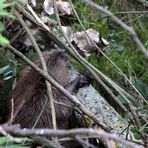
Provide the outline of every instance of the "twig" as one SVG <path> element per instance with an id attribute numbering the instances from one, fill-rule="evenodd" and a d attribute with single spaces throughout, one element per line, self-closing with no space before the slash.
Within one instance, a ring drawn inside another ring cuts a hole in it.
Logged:
<path id="1" fill-rule="evenodd" d="M 134 0 L 146 7 L 148 7 L 148 1 L 146 0 Z"/>
<path id="2" fill-rule="evenodd" d="M 18 3 L 15 3 L 14 8 L 15 6 L 15 10 L 16 9 L 23 14 L 24 14 L 24 17 L 28 18 L 32 23 L 37 24 L 39 25 L 37 26 L 42 26 L 39 22 L 35 21 L 37 20 L 35 19 L 34 18 L 30 13 L 25 10 L 25 8 Z"/>
<path id="3" fill-rule="evenodd" d="M 128 14 L 126 15 L 131 14 L 131 15 L 138 14 L 144 14 L 148 13 L 148 11 L 122 11 L 120 12 L 116 12 L 112 14 L 115 15 L 121 15 Z M 100 19 L 96 21 L 100 21 L 106 18 L 111 17 L 107 15 L 104 16 L 100 18 L 98 18 Z"/>
<path id="4" fill-rule="evenodd" d="M 46 26 L 43 22 L 36 14 L 33 10 L 31 6 L 27 5 L 28 10 L 31 12 L 36 19 L 38 23 L 39 22 L 40 23 L 42 27 L 49 31 L 50 31 L 50 29 L 47 25 Z"/>
<path id="5" fill-rule="evenodd" d="M 14 101 L 12 97 L 11 99 L 11 112 L 9 125 L 11 125 L 13 121 L 14 109 Z"/>
<path id="6" fill-rule="evenodd" d="M 33 144 L 37 145 L 41 145 L 42 147 L 53 148 L 58 148 L 56 147 L 61 148 L 65 148 L 63 147 L 58 143 L 60 142 L 55 141 L 57 142 L 51 141 L 48 139 L 44 137 L 36 136 L 31 136 L 32 141 L 33 139 Z"/>
<path id="7" fill-rule="evenodd" d="M 111 130 L 110 127 L 109 127 L 104 123 L 103 122 L 98 120 L 94 115 L 95 114 L 93 114 L 82 104 L 80 102 L 76 97 L 72 95 L 60 85 L 46 73 L 41 69 L 38 67 L 25 56 L 20 52 L 14 48 L 10 45 L 6 46 L 8 47 L 8 49 L 19 57 L 25 62 L 33 68 L 38 72 L 47 80 L 60 91 L 74 103 L 81 111 L 89 117 L 96 123 L 106 131 L 110 131 Z"/>
<path id="8" fill-rule="evenodd" d="M 143 14 L 148 13 L 148 11 L 122 11 L 120 12 L 116 12 L 112 14 L 117 15 L 119 15 L 122 14 L 120 15 L 125 14 Z"/>

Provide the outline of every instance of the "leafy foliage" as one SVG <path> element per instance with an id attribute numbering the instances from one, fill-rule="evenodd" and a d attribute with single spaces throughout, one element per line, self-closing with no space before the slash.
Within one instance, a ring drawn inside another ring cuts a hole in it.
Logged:
<path id="1" fill-rule="evenodd" d="M 19 148 L 26 148 L 26 146 L 23 146 L 21 143 L 24 141 L 24 140 L 30 142 L 28 141 L 32 141 L 28 138 L 16 138 L 12 139 L 5 137 L 1 137 L 0 140 L 0 146 L 1 144 L 0 148 L 2 146 L 3 147 L 16 148 L 16 147 Z M 17 145 L 12 143 L 16 142 L 17 141 L 19 143 L 20 143 L 20 145 L 18 143 Z"/>
<path id="2" fill-rule="evenodd" d="M 135 43 L 132 39 L 128 32 L 124 30 L 115 23 L 107 16 L 95 10 L 92 10 L 91 7 L 86 6 L 82 5 L 77 1 L 75 1 L 75 7 L 80 18 L 82 22 L 86 29 L 91 28 L 100 31 L 101 35 L 111 43 L 110 49 L 107 53 L 107 55 L 123 72 L 132 82 L 139 92 L 147 99 L 148 97 L 147 93 L 148 91 L 148 59 L 140 52 L 139 47 L 137 47 Z M 121 85 L 126 90 L 136 96 L 137 96 L 136 92 L 131 88 L 125 79 L 113 65 L 104 57 L 102 55 L 97 57 L 92 54 L 87 60 L 117 83 Z M 124 14 L 118 14 L 117 16 L 126 23 L 134 28 L 146 48 L 148 48 L 148 29 L 146 24 L 148 23 L 148 13 L 139 14 L 133 13 L 135 14 L 130 13 Z M 120 0 L 121 1 L 112 0 L 102 1 L 100 0 L 95 2 L 103 5 L 114 13 L 123 12 L 127 11 L 128 12 L 136 10 L 144 10 L 137 3 L 133 3 L 128 1 L 124 1 Z M 146 122 L 141 118 L 143 117 L 147 119 L 147 106 L 143 105 L 141 110 L 137 111 L 139 119 L 142 124 L 141 128 L 139 129 L 136 126 L 134 126 L 133 131 L 139 140 L 141 138 L 139 134 L 139 130 L 143 132 L 147 132 L 147 128 L 148 126 Z M 80 26 L 75 22 L 74 26 L 75 30 L 81 30 Z M 120 96 L 117 97 L 123 104 L 127 104 L 124 99 Z M 80 64 L 76 64 L 80 71 L 84 70 Z M 128 121 L 130 115 L 126 114 L 125 117 L 126 121 Z M 137 100 L 137 97 L 135 97 L 135 103 L 141 100 Z M 106 93 L 101 92 L 106 98 Z"/>
<path id="3" fill-rule="evenodd" d="M 97 30 L 101 32 L 102 36 L 107 39 L 111 44 L 110 51 L 106 54 L 134 83 L 138 90 L 140 91 L 140 84 L 136 82 L 139 81 L 144 85 L 146 90 L 148 91 L 147 89 L 148 79 L 148 64 L 147 66 L 148 61 L 139 50 L 132 39 L 129 35 L 127 31 L 124 30 L 113 22 L 110 18 L 96 10 L 92 10 L 91 7 L 86 6 L 82 6 L 78 1 L 76 1 L 75 6 L 80 18 L 81 18 L 82 22 L 86 29 L 88 28 L 92 28 Z M 148 17 L 147 13 L 139 15 L 139 14 L 126 14 L 118 15 L 119 18 L 127 23 L 132 25 L 140 37 L 146 48 L 148 45 L 148 38 L 147 36 L 148 32 L 147 25 L 148 21 L 147 17 Z M 92 55 L 89 59 L 90 62 L 106 74 L 124 87 L 128 87 L 122 75 L 120 75 L 118 71 L 114 68 L 110 62 L 103 57 L 98 57 L 98 59 L 94 56 Z M 117 13 L 119 11 L 131 11 L 131 7 L 134 10 L 140 6 L 127 1 L 121 1 L 123 0 L 117 1 L 113 0 L 109 0 L 107 1 L 99 1 L 99 4 L 108 7 L 109 11 Z M 142 95 L 146 96 L 146 93 Z"/>
<path id="4" fill-rule="evenodd" d="M 107 16 L 97 11 L 86 5 L 82 5 L 81 1 L 74 0 L 74 5 L 79 16 L 83 24 L 86 29 L 92 28 L 100 32 L 103 37 L 109 41 L 111 45 L 109 49 L 106 54 L 123 72 L 133 83 L 134 85 L 145 98 L 148 98 L 148 59 L 145 58 L 143 54 L 139 51 L 139 47 L 136 46 L 132 39 L 129 35 L 127 31 L 124 30 L 115 23 Z M 23 63 L 14 55 L 7 51 L 2 51 L 0 54 L 0 80 L 5 82 L 4 90 L 0 91 L 0 108 L 6 104 L 9 93 L 14 88 L 16 80 L 19 70 L 23 67 Z M 91 55 L 87 60 L 100 70 L 107 75 L 117 83 L 121 85 L 126 90 L 135 96 L 136 96 L 137 96 L 136 92 L 132 89 L 124 78 L 106 58 L 101 55 Z M 130 14 L 115 14 L 122 20 L 133 27 L 142 41 L 145 47 L 148 48 L 148 13 L 136 14 Z M 119 11 L 131 11 L 130 8 L 133 10 L 140 9 L 137 4 L 133 4 L 127 1 L 119 0 L 120 1 L 112 0 L 106 0 L 108 1 L 100 0 L 95 0 L 101 4 L 112 11 L 110 12 L 116 13 Z M 141 139 L 139 132 L 148 132 L 148 126 L 142 117 L 147 119 L 148 109 L 147 105 L 143 104 L 137 111 L 138 116 L 142 124 L 139 129 L 135 126 L 133 126 L 133 131 L 138 139 Z M 13 3 L 9 3 L 4 0 L 0 0 L 0 18 L 14 18 L 10 10 Z M 9 44 L 9 40 L 1 34 L 6 28 L 1 20 L 0 25 L 0 45 L 4 46 Z M 0 145 L 9 145 L 9 147 L 16 147 L 13 143 L 14 141 L 4 137 L 0 139 Z M 76 31 L 83 31 L 80 25 L 74 18 L 70 18 L 74 20 L 74 23 L 71 27 Z M 71 60 L 81 72 L 85 70 L 83 66 L 74 60 Z M 35 55 L 31 49 L 27 55 L 27 56 L 32 58 Z M 124 104 L 128 105 L 121 96 L 116 97 Z M 124 120 L 128 121 L 130 115 L 126 114 Z M 135 97 L 135 103 L 138 99 Z"/>
<path id="5" fill-rule="evenodd" d="M 11 13 L 7 11 L 7 7 L 8 8 L 13 5 L 13 3 L 9 3 L 5 1 L 7 0 L 1 0 L 0 3 L 0 18 L 4 17 L 13 18 L 15 17 L 11 14 Z M 3 45 L 8 45 L 9 44 L 9 40 L 6 38 L 0 33 L 0 45 L 5 46 Z M 5 30 L 4 24 L 0 21 L 0 32 L 1 32 Z"/>

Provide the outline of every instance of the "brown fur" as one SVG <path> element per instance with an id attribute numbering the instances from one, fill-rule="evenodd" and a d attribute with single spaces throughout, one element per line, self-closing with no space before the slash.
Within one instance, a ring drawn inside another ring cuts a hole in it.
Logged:
<path id="1" fill-rule="evenodd" d="M 48 100 L 45 109 L 43 113 L 36 126 L 34 127 L 39 128 L 52 128 L 51 123 L 51 118 L 50 101 L 47 95 L 45 82 L 42 76 L 32 68 L 28 66 L 22 70 L 20 74 L 20 77 L 18 81 L 15 89 L 12 95 L 12 97 L 14 101 L 14 116 L 13 123 L 18 123 L 20 124 L 22 128 L 32 128 L 34 125 L 43 107 L 46 100 L 47 98 Z M 44 52 L 44 58 L 46 62 L 48 70 L 48 73 L 60 84 L 64 87 L 68 86 L 69 80 L 69 75 L 67 65 L 68 59 L 64 52 L 62 51 L 57 50 L 53 50 L 49 52 Z M 67 129 L 68 127 L 70 117 L 71 119 L 72 113 L 72 109 L 68 107 L 62 105 L 56 104 L 57 127 L 61 129 Z M 56 101 L 66 104 L 72 107 L 72 103 L 69 100 L 69 99 L 64 96 L 56 88 L 52 87 L 53 94 Z M 41 67 L 41 64 L 39 59 L 34 62 L 37 66 Z"/>

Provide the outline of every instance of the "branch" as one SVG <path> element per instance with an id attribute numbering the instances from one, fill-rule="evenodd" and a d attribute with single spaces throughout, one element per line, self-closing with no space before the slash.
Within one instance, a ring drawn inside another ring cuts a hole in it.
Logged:
<path id="1" fill-rule="evenodd" d="M 145 148 L 141 145 L 139 145 L 119 137 L 119 136 L 114 134 L 105 132 L 101 130 L 89 128 L 82 128 L 67 130 L 62 130 L 46 129 L 23 129 L 7 127 L 4 130 L 9 133 L 20 136 L 49 136 L 70 137 L 72 138 L 76 136 L 77 135 L 81 136 L 85 136 L 90 137 L 88 138 L 95 137 L 101 139 L 111 139 L 119 143 L 121 143 L 127 147 L 130 148 Z"/>
<path id="2" fill-rule="evenodd" d="M 148 11 L 122 11 L 113 13 L 115 15 L 119 15 L 122 14 L 120 15 L 125 14 L 143 14 L 148 13 Z"/>

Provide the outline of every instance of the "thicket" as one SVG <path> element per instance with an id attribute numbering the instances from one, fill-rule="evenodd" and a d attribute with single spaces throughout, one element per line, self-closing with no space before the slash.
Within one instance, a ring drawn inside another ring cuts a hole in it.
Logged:
<path id="1" fill-rule="evenodd" d="M 106 48 L 101 48 L 107 57 L 107 58 L 97 50 L 97 54 L 91 53 L 90 57 L 85 58 L 93 65 L 110 78 L 120 86 L 125 89 L 126 92 L 132 95 L 134 99 L 133 103 L 138 104 L 140 105 L 136 108 L 136 117 L 140 123 L 140 128 L 133 122 L 133 131 L 138 139 L 143 139 L 139 133 L 148 133 L 148 104 L 147 106 L 148 98 L 148 57 L 142 52 L 140 48 L 135 42 L 133 38 L 128 31 L 124 29 L 118 24 L 112 20 L 112 18 L 96 9 L 93 8 L 81 1 L 73 0 L 72 2 L 74 6 L 82 24 L 83 24 L 85 29 L 89 29 L 91 28 L 98 31 L 102 35 L 100 36 L 104 38 L 108 41 L 110 45 Z M 0 53 L 0 124 L 6 121 L 8 117 L 7 116 L 9 99 L 11 95 L 11 91 L 14 89 L 17 79 L 19 72 L 26 64 L 19 58 L 14 54 L 7 49 L 7 45 L 14 43 L 15 47 L 18 47 L 18 50 L 25 54 L 28 58 L 33 59 L 35 54 L 32 48 L 27 49 L 21 46 L 21 44 L 17 45 L 17 40 L 15 43 L 15 36 L 18 31 L 13 25 L 14 34 L 8 34 L 11 32 L 9 26 L 16 18 L 13 12 L 14 7 L 17 1 L 9 2 L 2 0 L 0 2 L 0 46 L 1 44 Z M 106 9 L 110 11 L 121 20 L 125 23 L 133 28 L 137 34 L 143 45 L 148 53 L 148 6 L 147 1 L 143 1 L 113 0 L 95 0 L 94 2 L 102 6 Z M 76 17 L 62 16 L 62 25 L 69 25 L 75 32 L 82 31 L 82 27 Z M 0 137 L 0 144 L 6 144 L 13 141 L 18 141 L 6 135 L 6 137 Z M 94 85 L 100 92 L 105 98 L 109 98 L 106 92 L 101 85 L 97 85 L 94 81 Z M 83 66 L 75 60 L 70 61 L 77 67 L 79 71 L 83 73 L 85 72 L 84 65 Z M 126 106 L 128 106 L 128 104 L 123 97 L 119 94 L 118 95 L 115 93 L 118 99 Z M 39 2 L 38 8 L 35 9 L 35 11 L 39 16 L 42 8 L 43 2 Z M 127 113 L 122 114 L 119 109 L 119 113 L 128 121 L 130 115 Z M 131 86 L 123 74 L 124 73 L 132 84 Z M 22 41 L 24 40 L 18 37 L 18 43 L 24 42 Z M 19 138 L 20 142 L 24 140 L 26 138 Z M 55 32 L 60 32 L 58 26 Z M 51 18 L 56 20 L 55 14 Z M 112 63 L 109 61 L 114 61 L 116 68 Z M 123 73 L 120 72 L 116 67 L 118 67 Z M 141 97 L 145 99 L 145 101 L 142 100 Z M 113 107 L 118 108 L 118 105 Z M 134 85 L 135 89 L 132 89 Z M 113 102 L 110 99 L 109 102 Z M 139 93 L 134 90 L 136 89 Z"/>

